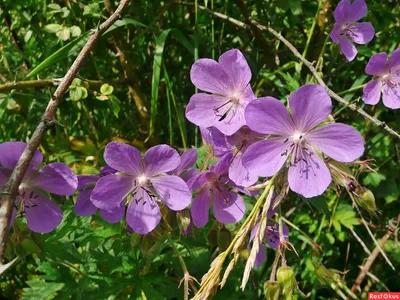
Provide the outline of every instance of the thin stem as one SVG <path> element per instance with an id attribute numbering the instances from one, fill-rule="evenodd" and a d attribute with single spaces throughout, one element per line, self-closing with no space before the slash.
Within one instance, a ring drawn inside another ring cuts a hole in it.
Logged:
<path id="1" fill-rule="evenodd" d="M 356 86 L 344 91 L 337 93 L 338 95 L 342 95 L 355 91 L 362 89 L 367 84 L 363 84 L 363 85 Z"/>

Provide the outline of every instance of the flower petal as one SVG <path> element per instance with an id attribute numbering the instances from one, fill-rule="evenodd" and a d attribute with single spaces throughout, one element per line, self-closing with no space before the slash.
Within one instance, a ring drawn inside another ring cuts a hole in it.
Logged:
<path id="1" fill-rule="evenodd" d="M 389 59 L 389 64 L 388 62 L 390 73 L 394 73 L 398 70 L 400 69 L 400 48 L 398 49 L 396 49 L 391 55 Z"/>
<path id="2" fill-rule="evenodd" d="M 52 201 L 40 193 L 35 193 L 35 199 L 31 198 L 29 207 L 25 205 L 26 218 L 28 227 L 34 232 L 47 233 L 53 230 L 61 223 L 63 216 L 61 209 Z"/>
<path id="3" fill-rule="evenodd" d="M 102 166 L 100 170 L 100 174 L 104 176 L 106 175 L 115 174 L 118 170 L 115 169 L 109 166 Z"/>
<path id="4" fill-rule="evenodd" d="M 383 88 L 383 102 L 386 107 L 393 109 L 399 109 L 400 107 L 400 86 L 395 86 L 387 84 L 385 84 Z"/>
<path id="5" fill-rule="evenodd" d="M 179 211 L 185 208 L 190 204 L 192 197 L 192 193 L 183 179 L 177 176 L 170 175 L 155 177 L 150 180 L 155 190 L 162 201 L 169 208 L 175 211 Z"/>
<path id="6" fill-rule="evenodd" d="M 242 158 L 243 162 L 243 166 L 248 170 L 250 174 L 260 176 L 267 177 L 275 175 L 282 167 L 291 151 L 290 147 L 290 143 L 286 142 L 284 138 L 271 138 L 264 141 L 260 141 L 253 144 L 247 149 Z"/>
<path id="7" fill-rule="evenodd" d="M 232 104 L 232 106 L 227 105 L 225 112 L 221 111 L 218 115 L 219 117 L 216 123 L 212 124 L 225 135 L 231 135 L 238 131 L 241 127 L 246 125 L 245 116 L 244 114 L 246 105 L 238 104 L 239 105 Z"/>
<path id="8" fill-rule="evenodd" d="M 208 222 L 209 218 L 210 196 L 208 190 L 209 189 L 203 189 L 193 200 L 190 210 L 193 223 L 196 227 L 201 228 L 205 226 Z"/>
<path id="9" fill-rule="evenodd" d="M 273 248 L 278 248 L 278 247 L 280 243 L 280 239 L 279 224 L 275 222 L 269 222 L 268 224 L 267 222 L 266 230 L 265 239 L 270 247 Z M 289 231 L 288 226 L 287 228 L 286 224 L 282 224 L 283 239 L 286 240 L 288 239 Z"/>
<path id="10" fill-rule="evenodd" d="M 336 24 L 335 25 L 331 33 L 330 32 L 330 36 L 332 40 L 335 44 L 338 44 L 339 42 L 339 37 L 341 32 L 340 27 L 340 25 Z"/>
<path id="11" fill-rule="evenodd" d="M 20 158 L 27 144 L 23 142 L 7 142 L 0 144 L 0 165 L 7 169 L 13 170 Z M 38 169 L 43 160 L 43 154 L 38 150 L 36 150 L 31 162 L 28 167 L 25 177 L 28 177 L 34 172 Z"/>
<path id="12" fill-rule="evenodd" d="M 223 106 L 229 99 L 206 94 L 202 93 L 198 93 L 193 95 L 190 99 L 189 104 L 187 105 L 185 114 L 187 119 L 194 124 L 201 127 L 211 127 L 218 123 L 218 121 L 226 111 L 229 107 L 230 104 Z M 219 107 L 221 107 L 218 112 L 215 111 Z"/>
<path id="13" fill-rule="evenodd" d="M 229 76 L 230 82 L 229 86 L 235 91 L 244 91 L 251 79 L 252 75 L 250 68 L 245 58 L 241 52 L 237 49 L 233 49 L 228 51 L 221 55 L 219 59 L 219 63 L 225 71 L 225 73 Z"/>
<path id="14" fill-rule="evenodd" d="M 29 179 L 28 184 L 39 189 L 49 192 L 53 194 L 62 195 L 73 195 L 78 187 L 78 179 L 72 170 L 67 167 L 64 163 L 56 162 L 48 165 L 35 174 Z"/>
<path id="15" fill-rule="evenodd" d="M 232 148 L 227 142 L 226 136 L 222 133 L 216 128 L 214 127 L 210 127 L 206 128 L 204 127 L 200 127 L 200 129 L 202 136 L 207 144 L 211 145 L 213 149 L 213 153 L 215 156 L 220 157 L 233 150 L 232 149 Z"/>
<path id="16" fill-rule="evenodd" d="M 144 159 L 144 168 L 146 176 L 151 177 L 159 174 L 164 173 L 171 171 L 175 169 L 180 165 L 181 159 L 177 151 L 171 147 L 164 144 L 163 144 L 152 147 L 146 151 Z"/>
<path id="17" fill-rule="evenodd" d="M 190 72 L 191 81 L 197 88 L 206 92 L 222 95 L 228 95 L 232 91 L 231 88 L 232 84 L 228 75 L 220 64 L 214 60 L 210 59 L 198 59 L 193 65 Z"/>
<path id="18" fill-rule="evenodd" d="M 289 168 L 288 176 L 288 180 L 291 190 L 307 198 L 309 198 L 321 195 L 328 187 L 331 181 L 331 176 L 330 172 L 325 163 L 321 158 L 312 151 L 311 151 L 303 155 L 307 158 L 307 162 L 304 162 L 301 158 L 297 163 L 293 163 Z"/>
<path id="19" fill-rule="evenodd" d="M 161 214 L 159 206 L 157 202 L 153 201 L 147 193 L 142 189 L 138 189 L 138 191 L 133 198 L 127 210 L 126 217 L 127 224 L 138 234 L 146 234 L 152 231 L 159 223 L 161 219 Z"/>
<path id="20" fill-rule="evenodd" d="M 365 0 L 355 0 L 351 5 L 347 14 L 346 15 L 346 23 L 353 23 L 357 21 L 366 16 L 368 10 L 366 5 Z"/>
<path id="21" fill-rule="evenodd" d="M 351 7 L 351 5 L 350 0 L 344 0 L 340 1 L 333 13 L 335 20 L 339 25 L 346 23 L 347 19 L 347 17 L 346 17 Z"/>
<path id="22" fill-rule="evenodd" d="M 0 167 L 0 188 L 7 183 L 8 180 L 11 174 L 11 171 L 8 169 L 7 169 Z"/>
<path id="23" fill-rule="evenodd" d="M 211 165 L 208 170 L 219 175 L 221 175 L 228 172 L 230 163 L 232 159 L 233 156 L 232 153 L 228 153 L 222 157 L 215 165 Z"/>
<path id="24" fill-rule="evenodd" d="M 224 224 L 231 224 L 235 223 L 239 221 L 243 218 L 245 211 L 245 202 L 241 196 L 225 188 L 220 189 L 222 190 L 216 190 L 214 195 L 213 208 L 214 215 L 217 221 Z"/>
<path id="25" fill-rule="evenodd" d="M 198 157 L 196 149 L 192 148 L 184 152 L 181 157 L 181 161 L 178 167 L 174 170 L 174 174 L 179 175 L 185 171 L 193 167 L 194 167 Z"/>
<path id="26" fill-rule="evenodd" d="M 263 244 L 260 244 L 259 247 L 258 251 L 256 255 L 255 266 L 256 267 L 258 268 L 262 266 L 266 259 L 266 250 Z"/>
<path id="27" fill-rule="evenodd" d="M 78 184 L 77 189 L 80 190 L 81 190 L 91 185 L 95 186 L 96 182 L 102 177 L 98 174 L 94 175 L 81 175 L 77 176 L 78 180 Z"/>
<path id="28" fill-rule="evenodd" d="M 375 105 L 379 102 L 381 94 L 382 86 L 382 81 L 379 79 L 375 80 L 373 80 L 369 82 L 364 86 L 362 100 L 367 104 L 371 105 Z"/>
<path id="29" fill-rule="evenodd" d="M 193 177 L 189 179 L 188 183 L 187 181 L 188 188 L 189 186 L 191 190 L 194 191 L 201 188 L 202 187 L 206 184 L 208 183 L 208 178 L 210 174 L 212 174 L 213 173 L 209 171 L 205 171 L 201 173 L 200 173 Z"/>
<path id="30" fill-rule="evenodd" d="M 356 48 L 349 39 L 346 35 L 341 35 L 339 38 L 339 42 L 342 53 L 344 54 L 348 61 L 353 61 L 357 54 L 357 50 Z"/>
<path id="31" fill-rule="evenodd" d="M 83 190 L 82 190 L 77 197 L 77 199 L 74 208 L 75 213 L 79 216 L 90 216 L 94 214 L 97 210 L 97 207 L 93 205 L 93 204 L 90 199 L 91 194 L 93 190 L 93 188 L 88 188 Z"/>
<path id="32" fill-rule="evenodd" d="M 100 210 L 100 214 L 103 219 L 110 224 L 119 223 L 123 217 L 125 213 L 125 207 L 124 203 L 121 203 L 120 205 L 113 209 L 109 210 Z"/>
<path id="33" fill-rule="evenodd" d="M 243 165 L 243 154 L 242 152 L 238 152 L 232 161 L 229 167 L 229 177 L 236 185 L 244 187 L 248 187 L 256 183 L 258 179 L 258 175 L 257 175 L 253 172 L 249 172 Z"/>
<path id="34" fill-rule="evenodd" d="M 295 125 L 296 131 L 303 133 L 307 132 L 327 119 L 332 110 L 332 106 L 331 99 L 324 88 L 322 86 L 314 84 L 305 84 L 290 95 L 289 102 L 290 109 Z"/>
<path id="35" fill-rule="evenodd" d="M 99 179 L 92 193 L 91 198 L 93 204 L 97 207 L 101 209 L 109 210 L 114 208 L 120 204 L 128 195 L 134 187 L 134 179 L 130 176 L 112 175 L 108 175 Z"/>
<path id="36" fill-rule="evenodd" d="M 371 57 L 365 69 L 365 73 L 369 75 L 372 75 L 381 76 L 385 74 L 386 64 L 388 58 L 387 53 L 383 52 L 375 54 Z"/>
<path id="37" fill-rule="evenodd" d="M 260 133 L 265 134 L 272 134 L 277 135 L 286 136 L 290 135 L 294 133 L 294 125 L 285 106 L 279 100 L 272 97 L 262 97 L 264 98 L 259 98 L 250 102 L 246 109 L 245 114 L 246 122 L 248 127 L 253 130 Z"/>
<path id="38" fill-rule="evenodd" d="M 340 123 L 334 123 L 316 129 L 308 133 L 306 138 L 308 142 L 330 157 L 341 162 L 351 162 L 362 156 L 364 149 L 364 140 L 360 133 L 354 128 L 348 125 Z"/>
<path id="39" fill-rule="evenodd" d="M 350 36 L 353 41 L 358 44 L 365 44 L 369 42 L 373 39 L 375 32 L 375 31 L 371 23 L 367 22 L 362 22 L 364 23 L 355 23 L 349 27 L 350 33 L 351 31 Z"/>
<path id="40" fill-rule="evenodd" d="M 107 144 L 104 155 L 104 159 L 109 166 L 119 171 L 136 176 L 139 176 L 143 173 L 142 156 L 139 150 L 129 145 L 123 143 L 117 142 L 112 142 Z"/>

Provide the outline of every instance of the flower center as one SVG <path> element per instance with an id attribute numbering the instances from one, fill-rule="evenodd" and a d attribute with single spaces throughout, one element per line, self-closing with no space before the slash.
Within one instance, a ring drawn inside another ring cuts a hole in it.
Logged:
<path id="1" fill-rule="evenodd" d="M 296 144 L 301 144 L 304 140 L 304 134 L 299 132 L 295 132 L 292 137 L 293 142 Z"/>
<path id="2" fill-rule="evenodd" d="M 144 175 L 139 175 L 141 176 L 137 177 L 138 183 L 139 185 L 143 185 L 147 183 L 148 177 L 143 174 Z"/>

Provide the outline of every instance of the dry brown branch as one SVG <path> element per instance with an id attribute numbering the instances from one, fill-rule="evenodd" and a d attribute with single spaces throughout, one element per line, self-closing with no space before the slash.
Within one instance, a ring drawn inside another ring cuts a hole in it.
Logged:
<path id="1" fill-rule="evenodd" d="M 0 262 L 2 262 L 6 245 L 8 229 L 14 200 L 16 196 L 20 184 L 36 150 L 39 146 L 47 130 L 59 123 L 55 119 L 57 107 L 61 100 L 63 95 L 68 89 L 72 81 L 76 76 L 83 62 L 92 49 L 96 42 L 106 30 L 120 18 L 122 11 L 130 2 L 130 0 L 121 0 L 120 4 L 114 13 L 94 31 L 66 74 L 61 81 L 55 92 L 52 96 L 40 122 L 33 134 L 11 175 L 9 180 L 0 192 Z"/>

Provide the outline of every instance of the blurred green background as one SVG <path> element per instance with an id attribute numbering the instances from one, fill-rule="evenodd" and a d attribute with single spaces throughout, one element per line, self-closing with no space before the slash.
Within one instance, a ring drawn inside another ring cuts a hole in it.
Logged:
<path id="1" fill-rule="evenodd" d="M 377 35 L 369 44 L 357 47 L 359 52 L 355 60 L 348 63 L 328 37 L 334 22 L 332 12 L 339 1 L 262 0 L 242 1 L 203 0 L 189 3 L 153 0 L 134 0 L 124 12 L 122 17 L 98 42 L 84 63 L 58 110 L 57 120 L 64 125 L 48 133 L 40 148 L 47 162 L 63 161 L 78 174 L 96 173 L 104 165 L 103 154 L 105 145 L 112 140 L 126 142 L 142 150 L 159 143 L 167 143 L 180 150 L 198 147 L 200 159 L 205 155 L 199 131 L 185 119 L 185 108 L 195 89 L 190 80 L 189 71 L 194 61 L 203 57 L 218 59 L 221 54 L 232 48 L 241 49 L 254 73 L 251 83 L 256 96 L 273 96 L 285 102 L 290 93 L 305 83 L 316 82 L 305 66 L 301 66 L 289 50 L 267 32 L 246 31 L 201 9 L 205 7 L 247 23 L 250 16 L 264 25 L 269 24 L 291 42 L 316 68 L 331 89 L 399 131 L 400 111 L 386 109 L 381 102 L 376 107 L 364 106 L 361 100 L 362 86 L 371 79 L 363 72 L 371 55 L 384 51 L 390 53 L 400 46 L 399 4 L 397 0 L 367 1 L 369 12 L 364 21 L 372 22 Z M 171 227 L 164 221 L 156 231 L 142 239 L 128 234 L 125 224 L 108 225 L 98 216 L 78 218 L 72 210 L 75 197 L 57 197 L 64 212 L 64 221 L 53 233 L 41 235 L 30 232 L 22 218 L 18 218 L 11 232 L 7 252 L 8 259 L 20 256 L 19 261 L 0 278 L 1 297 L 5 299 L 183 299 L 183 287 L 177 288 L 183 274 L 177 253 L 183 258 L 190 274 L 200 280 L 212 260 L 227 244 L 226 230 L 213 222 L 185 237 L 169 218 Z M 0 142 L 15 140 L 26 141 L 38 124 L 58 81 L 66 72 L 94 29 L 109 16 L 118 3 L 111 0 L 97 1 L 63 0 L 0 1 Z M 292 193 L 283 203 L 285 217 L 301 231 L 291 228 L 290 240 L 299 254 L 288 253 L 288 264 L 294 268 L 300 289 L 312 299 L 339 299 L 338 288 L 332 289 L 329 282 L 317 277 L 311 258 L 313 250 L 305 234 L 321 246 L 320 260 L 327 267 L 342 271 L 341 277 L 350 289 L 368 255 L 351 231 L 355 231 L 371 252 L 375 247 L 346 193 L 330 191 L 322 196 L 307 201 Z M 371 230 L 378 241 L 387 233 L 387 224 L 399 215 L 400 150 L 398 141 L 357 114 L 334 102 L 334 117 L 358 129 L 365 139 L 366 150 L 362 160 L 372 159 L 377 172 L 361 173 L 357 180 L 374 192 L 377 207 L 381 211 L 376 218 L 364 214 Z M 263 282 L 267 281 L 275 252 L 268 248 L 266 264 L 254 271 L 244 292 L 239 289 L 244 263 L 239 262 L 224 288 L 216 293 L 215 299 L 262 299 Z M 360 298 L 365 298 L 367 291 L 398 291 L 400 286 L 399 271 L 393 271 L 379 254 L 361 286 Z M 392 235 L 382 248 L 395 267 L 400 268 L 400 249 Z M 247 209 L 251 208 L 256 199 L 247 197 Z M 228 227 L 233 236 L 240 224 Z"/>

